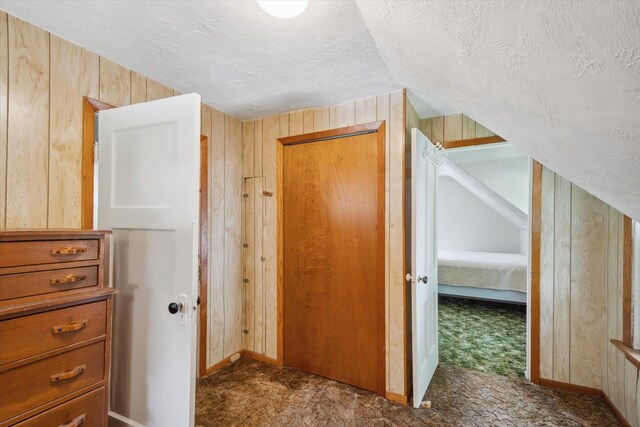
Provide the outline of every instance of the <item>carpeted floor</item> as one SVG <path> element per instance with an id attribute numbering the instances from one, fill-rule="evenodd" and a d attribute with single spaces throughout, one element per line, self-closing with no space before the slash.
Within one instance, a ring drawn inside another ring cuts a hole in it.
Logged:
<path id="1" fill-rule="evenodd" d="M 426 396 L 432 403 L 431 409 L 415 409 L 388 401 L 373 393 L 291 368 L 279 368 L 246 358 L 242 358 L 217 373 L 199 380 L 196 391 L 196 426 L 514 426 L 620 426 L 617 420 L 602 400 L 595 397 L 537 386 L 520 379 L 488 374 L 446 365 L 438 367 Z"/>
<path id="2" fill-rule="evenodd" d="M 522 305 L 499 303 L 447 297 L 439 297 L 439 347 L 440 363 L 478 371 L 513 377 L 523 378 L 526 365 L 526 307 Z"/>

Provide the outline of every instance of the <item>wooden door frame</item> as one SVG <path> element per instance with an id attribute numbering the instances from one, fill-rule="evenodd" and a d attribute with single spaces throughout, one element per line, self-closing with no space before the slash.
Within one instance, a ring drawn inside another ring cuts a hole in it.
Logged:
<path id="1" fill-rule="evenodd" d="M 283 151 L 285 146 L 330 140 L 372 133 L 378 133 L 378 175 L 381 183 L 378 187 L 378 222 L 384 224 L 386 206 L 385 199 L 385 177 L 386 173 L 385 164 L 385 121 L 379 121 L 370 123 L 287 137 L 278 138 L 276 150 L 277 172 L 277 365 L 282 367 L 284 355 L 284 276 L 284 267 L 283 192 L 284 188 Z M 378 312 L 378 346 L 380 350 L 378 357 L 382 362 L 378 374 L 378 393 L 385 397 L 386 389 L 386 303 L 385 280 L 386 273 L 385 256 L 387 243 L 385 226 L 378 229 L 378 270 L 377 274 Z"/>
<path id="2" fill-rule="evenodd" d="M 206 375 L 207 336 L 208 278 L 208 220 L 209 216 L 208 201 L 208 136 L 200 135 L 200 212 L 199 249 L 199 295 L 201 300 L 199 308 L 198 341 L 199 363 L 197 368 L 199 376 Z M 82 166 L 81 171 L 81 229 L 93 229 L 94 176 L 95 113 L 117 107 L 85 96 L 83 100 Z"/>
<path id="3" fill-rule="evenodd" d="M 532 158 L 531 189 L 531 212 L 530 233 L 531 237 L 530 254 L 531 263 L 530 270 L 530 314 L 528 327 L 530 340 L 529 353 L 529 371 L 530 381 L 536 384 L 540 384 L 540 258 L 541 228 L 542 169 L 542 165 Z M 442 144 L 445 149 L 466 147 L 507 142 L 501 137 L 496 135 L 490 137 L 453 141 Z"/>

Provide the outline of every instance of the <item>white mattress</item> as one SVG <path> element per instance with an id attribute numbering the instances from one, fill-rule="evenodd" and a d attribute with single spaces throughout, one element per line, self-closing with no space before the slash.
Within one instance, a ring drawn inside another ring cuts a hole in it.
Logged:
<path id="1" fill-rule="evenodd" d="M 439 283 L 448 285 L 474 287 L 499 290 L 512 290 L 526 293 L 527 279 L 527 256 L 522 254 L 454 251 L 447 251 L 441 250 L 438 254 L 438 273 Z"/>

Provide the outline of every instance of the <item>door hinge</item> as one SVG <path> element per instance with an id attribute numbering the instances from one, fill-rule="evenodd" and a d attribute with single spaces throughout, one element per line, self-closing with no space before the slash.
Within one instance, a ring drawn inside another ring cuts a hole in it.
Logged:
<path id="1" fill-rule="evenodd" d="M 93 146 L 93 158 L 94 164 L 97 164 L 99 161 L 99 143 L 96 141 Z"/>

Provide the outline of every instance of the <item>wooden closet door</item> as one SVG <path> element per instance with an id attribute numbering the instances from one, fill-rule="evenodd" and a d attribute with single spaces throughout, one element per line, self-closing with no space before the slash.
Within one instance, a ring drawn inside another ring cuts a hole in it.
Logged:
<path id="1" fill-rule="evenodd" d="M 283 146 L 283 266 L 284 364 L 383 394 L 385 387 L 384 317 L 384 149 L 383 140 L 377 133 Z"/>

